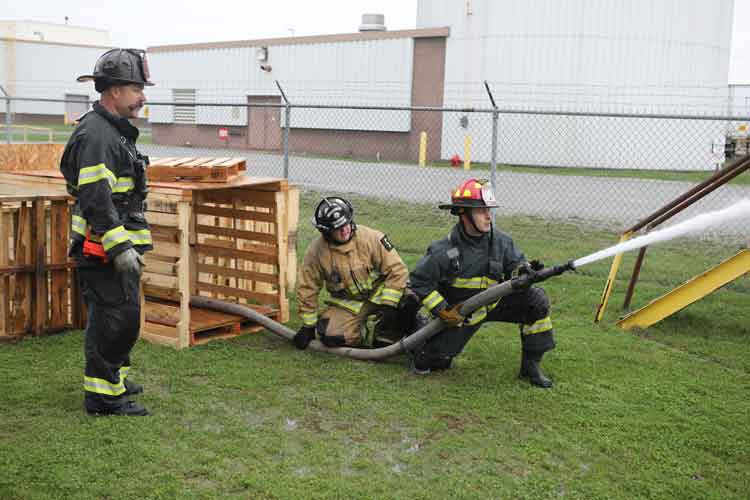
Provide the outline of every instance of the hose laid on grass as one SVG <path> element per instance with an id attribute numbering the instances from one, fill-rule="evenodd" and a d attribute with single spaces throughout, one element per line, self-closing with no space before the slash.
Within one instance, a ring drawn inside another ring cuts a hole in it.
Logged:
<path id="1" fill-rule="evenodd" d="M 406 351 L 412 351 L 445 328 L 443 321 L 439 318 L 435 318 L 419 330 L 395 343 L 385 347 L 370 349 L 347 347 L 329 348 L 317 340 L 313 340 L 307 348 L 314 351 L 330 353 L 354 359 L 375 361 L 389 358 Z M 574 268 L 571 262 L 514 278 L 493 286 L 474 296 L 465 301 L 460 309 L 461 315 L 468 317 L 472 312 L 480 307 L 494 303 L 514 291 L 525 288 L 534 283 L 540 282 Z M 296 335 L 295 331 L 265 316 L 246 306 L 200 296 L 192 296 L 190 300 L 191 306 L 213 310 L 246 318 L 259 324 L 275 334 L 289 341 Z"/>

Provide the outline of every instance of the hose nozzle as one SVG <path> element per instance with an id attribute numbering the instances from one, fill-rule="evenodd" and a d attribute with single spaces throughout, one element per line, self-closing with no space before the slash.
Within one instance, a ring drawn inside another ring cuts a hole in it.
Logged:
<path id="1" fill-rule="evenodd" d="M 511 284 L 514 289 L 522 289 L 527 288 L 533 284 L 536 283 L 542 282 L 552 277 L 560 275 L 568 271 L 575 271 L 574 261 L 571 260 L 564 264 L 544 268 L 538 271 L 533 271 L 524 275 L 512 279 Z"/>

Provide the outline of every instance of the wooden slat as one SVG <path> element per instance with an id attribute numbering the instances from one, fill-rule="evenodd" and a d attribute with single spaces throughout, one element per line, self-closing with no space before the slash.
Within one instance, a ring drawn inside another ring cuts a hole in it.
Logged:
<path id="1" fill-rule="evenodd" d="M 160 158 L 150 159 L 149 166 L 149 167 L 154 166 L 162 166 L 166 165 L 171 162 L 178 159 L 177 157 L 167 157 L 165 158 Z"/>
<path id="2" fill-rule="evenodd" d="M 55 201 L 50 208 L 50 232 L 51 236 L 50 247 L 50 264 L 66 264 L 68 259 L 67 255 L 69 234 L 69 206 L 67 201 Z M 69 302 L 68 297 L 69 288 L 68 283 L 70 273 L 65 270 L 60 271 L 52 271 L 50 279 L 50 316 L 49 327 L 54 328 L 64 326 L 68 321 Z"/>
<path id="3" fill-rule="evenodd" d="M 144 293 L 147 298 L 152 297 L 164 300 L 179 301 L 180 298 L 177 290 L 172 288 L 167 288 L 151 284 L 145 283 L 144 282 L 143 287 Z"/>
<path id="4" fill-rule="evenodd" d="M 204 225 L 197 225 L 196 229 L 198 233 L 230 237 L 235 239 L 239 239 L 253 241 L 258 241 L 272 243 L 276 244 L 276 236 L 273 234 L 250 231 L 212 226 Z"/>
<path id="5" fill-rule="evenodd" d="M 186 158 L 178 158 L 172 161 L 164 163 L 161 163 L 162 166 L 170 166 L 168 167 L 177 166 L 184 166 L 184 164 L 188 163 L 196 159 L 194 158 L 196 157 L 188 157 Z"/>
<path id="6" fill-rule="evenodd" d="M 245 210 L 241 210 L 226 208 L 214 207 L 203 205 L 196 205 L 193 210 L 199 214 L 210 215 L 246 220 L 269 222 L 275 222 L 275 218 L 273 214 L 269 213 L 264 213 Z"/>
<path id="7" fill-rule="evenodd" d="M 182 166 L 188 167 L 195 166 L 200 166 L 204 164 L 205 163 L 212 161 L 212 157 L 203 157 L 201 158 L 197 158 L 183 164 Z"/>
<path id="8" fill-rule="evenodd" d="M 253 281 L 260 281 L 272 284 L 278 284 L 279 280 L 278 276 L 271 274 L 245 270 L 233 269 L 226 267 L 207 264 L 197 264 L 198 272 L 218 275 Z"/>
<path id="9" fill-rule="evenodd" d="M 205 256 L 225 258 L 236 258 L 251 261 L 260 262 L 268 264 L 278 264 L 278 256 L 265 253 L 238 250 L 234 249 L 216 247 L 205 245 L 196 245 L 196 252 Z"/>
<path id="10" fill-rule="evenodd" d="M 152 235 L 152 239 L 156 241 L 163 241 L 173 243 L 178 243 L 179 241 L 180 232 L 177 228 L 158 224 L 151 224 L 149 225 Z"/>
<path id="11" fill-rule="evenodd" d="M 13 301 L 12 322 L 14 333 L 21 333 L 30 331 L 32 324 L 32 310 L 31 305 L 33 276 L 25 274 L 14 276 L 15 285 Z M 24 203 L 19 209 L 16 222 L 15 247 L 15 264 L 20 265 L 33 265 L 32 235 L 33 213 L 31 208 Z"/>
<path id="12" fill-rule="evenodd" d="M 170 276 L 162 275 L 154 273 L 143 274 L 142 283 L 145 285 L 153 285 L 157 286 L 161 288 L 165 288 L 178 290 L 177 277 L 175 276 Z"/>
<path id="13" fill-rule="evenodd" d="M 223 157 L 219 158 L 214 158 L 211 160 L 207 162 L 200 166 L 204 166 L 211 167 L 220 166 L 225 162 L 231 160 L 231 157 Z"/>
<path id="14" fill-rule="evenodd" d="M 297 273 L 297 257 L 296 246 L 299 217 L 299 189 L 295 188 L 290 188 L 287 192 L 288 203 L 286 212 L 287 226 L 284 230 L 287 235 L 287 241 L 288 247 L 287 252 L 286 275 L 286 284 L 287 290 L 294 290 L 296 285 Z"/>
<path id="15" fill-rule="evenodd" d="M 177 274 L 178 265 L 175 263 L 166 262 L 153 259 L 146 260 L 145 274 L 152 273 L 167 276 L 176 276 Z"/>
<path id="16" fill-rule="evenodd" d="M 278 305 L 279 301 L 279 298 L 277 294 L 269 294 L 236 289 L 234 288 L 217 285 L 198 281 L 196 285 L 198 290 L 229 297 L 239 297 L 260 302 L 262 304 L 269 304 Z"/>
<path id="17" fill-rule="evenodd" d="M 10 324 L 10 312 L 9 301 L 10 297 L 9 293 L 10 279 L 8 276 L 0 275 L 0 336 L 6 336 L 11 335 L 12 331 Z M 11 213 L 4 210 L 0 214 L 0 267 L 7 266 L 9 257 L 9 245 L 11 240 L 12 230 L 12 224 Z"/>

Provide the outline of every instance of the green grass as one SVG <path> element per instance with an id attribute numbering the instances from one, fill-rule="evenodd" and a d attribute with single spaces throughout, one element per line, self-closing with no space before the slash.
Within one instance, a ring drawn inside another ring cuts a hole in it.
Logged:
<path id="1" fill-rule="evenodd" d="M 319 353 L 297 351 L 287 342 L 266 332 L 180 351 L 139 342 L 134 351 L 134 378 L 146 384 L 146 393 L 138 398 L 154 413 L 150 418 L 88 418 L 81 409 L 82 335 L 76 331 L 0 346 L 0 499 L 73 498 L 79 499 L 180 498 L 413 498 L 746 499 L 750 481 L 750 309 L 750 286 L 746 277 L 646 331 L 627 333 L 615 327 L 627 275 L 622 272 L 604 322 L 596 326 L 591 322 L 610 264 L 604 260 L 544 283 L 552 301 L 558 347 L 544 358 L 544 368 L 556 381 L 554 390 L 539 390 L 515 378 L 519 360 L 518 330 L 511 324 L 487 324 L 471 341 L 453 369 L 424 378 L 409 375 L 405 356 L 380 363 L 360 362 Z M 385 230 L 411 268 L 431 239 L 445 235 L 453 218 L 426 206 L 418 217 L 413 207 L 354 198 L 359 223 Z M 616 242 L 614 234 L 532 218 L 513 218 L 498 221 L 530 256 L 555 264 L 579 257 Z M 650 248 L 635 301 L 638 306 L 735 252 L 736 248 L 681 241 Z M 318 197 L 302 194 L 299 256 L 315 233 L 306 220 Z M 631 268 L 634 255 L 626 256 L 623 271 Z"/>
<path id="2" fill-rule="evenodd" d="M 75 126 L 56 123 L 49 123 L 47 124 L 38 124 L 30 125 L 36 128 L 42 127 L 52 129 L 53 135 L 52 143 L 65 143 L 73 132 Z M 46 131 L 32 130 L 28 130 L 26 136 L 18 129 L 14 129 L 10 139 L 15 142 L 49 142 L 49 133 Z M 149 129 L 140 129 L 141 134 L 138 141 L 139 144 L 151 144 L 153 140 Z M 4 123 L 0 123 L 0 144 L 7 140 L 7 134 Z M 17 128 L 26 124 L 14 124 Z"/>

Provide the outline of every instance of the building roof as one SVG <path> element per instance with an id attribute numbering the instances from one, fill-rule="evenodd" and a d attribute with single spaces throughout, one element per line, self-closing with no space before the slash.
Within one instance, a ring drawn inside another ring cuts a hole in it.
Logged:
<path id="1" fill-rule="evenodd" d="M 406 38 L 444 38 L 449 36 L 450 30 L 447 26 L 437 28 L 430 28 L 406 30 L 386 31 L 370 31 L 353 33 L 311 36 L 289 37 L 234 41 L 154 46 L 148 48 L 148 53 L 171 52 L 176 52 L 192 50 L 235 48 L 281 45 L 289 45 L 312 44 L 346 42 Z"/>

